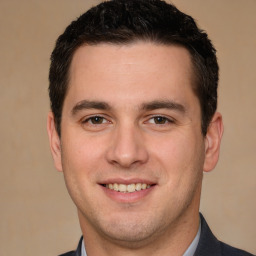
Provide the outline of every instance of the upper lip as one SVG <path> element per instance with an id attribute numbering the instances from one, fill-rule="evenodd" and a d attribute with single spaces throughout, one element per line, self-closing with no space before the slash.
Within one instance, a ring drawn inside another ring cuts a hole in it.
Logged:
<path id="1" fill-rule="evenodd" d="M 147 179 L 137 178 L 123 179 L 125 178 L 111 178 L 109 179 L 104 180 L 101 182 L 98 183 L 101 184 L 115 184 L 113 183 L 122 184 L 126 184 L 124 185 L 133 184 L 140 183 L 144 184 L 153 185 L 157 183 L 152 181 L 151 181 Z"/>

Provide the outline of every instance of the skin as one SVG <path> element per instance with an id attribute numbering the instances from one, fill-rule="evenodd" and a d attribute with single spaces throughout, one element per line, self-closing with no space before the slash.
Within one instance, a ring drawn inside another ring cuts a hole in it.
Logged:
<path id="1" fill-rule="evenodd" d="M 192 90 L 193 77 L 190 56 L 186 49 L 178 46 L 167 46 L 144 42 L 138 42 L 128 45 L 119 45 L 101 44 L 93 46 L 82 46 L 76 52 L 71 63 L 69 89 L 64 102 L 61 127 L 61 138 L 57 135 L 52 112 L 48 116 L 48 131 L 50 143 L 56 169 L 63 172 L 68 190 L 77 207 L 80 224 L 85 240 L 87 255 L 171 255 L 182 255 L 193 240 L 198 230 L 199 220 L 198 214 L 203 171 L 211 171 L 217 163 L 221 138 L 223 130 L 222 119 L 220 113 L 215 113 L 206 136 L 201 135 L 201 113 L 199 101 Z M 101 185 L 114 182 L 126 184 L 140 182 L 152 184 L 151 188 L 142 192 L 127 193 L 113 192 Z"/>

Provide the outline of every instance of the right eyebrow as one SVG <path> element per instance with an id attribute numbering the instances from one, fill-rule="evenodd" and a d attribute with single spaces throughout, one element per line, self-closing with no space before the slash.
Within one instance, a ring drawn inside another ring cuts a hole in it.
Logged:
<path id="1" fill-rule="evenodd" d="M 72 108 L 71 114 L 72 112 L 72 115 L 76 115 L 77 113 L 78 112 L 85 109 L 92 109 L 105 110 L 109 110 L 110 108 L 109 104 L 105 103 L 107 102 L 95 101 L 83 100 L 79 102 Z"/>
<path id="2" fill-rule="evenodd" d="M 186 110 L 185 106 L 174 101 L 170 100 L 157 100 L 155 101 L 154 101 L 142 104 L 142 109 L 147 110 L 155 110 L 163 108 L 164 109 L 170 109 L 175 110 L 179 112 L 184 113 L 186 112 Z"/>

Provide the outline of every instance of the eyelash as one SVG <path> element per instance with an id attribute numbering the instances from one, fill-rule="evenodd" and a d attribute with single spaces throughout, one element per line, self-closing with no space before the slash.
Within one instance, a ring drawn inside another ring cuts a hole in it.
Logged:
<path id="1" fill-rule="evenodd" d="M 107 123 L 109 123 L 109 122 L 105 117 L 98 115 L 93 116 L 89 117 L 84 120 L 82 120 L 82 124 L 90 123 L 90 125 L 99 125 Z M 93 121 L 91 120 L 95 119 L 98 118 L 99 118 L 104 121 L 101 123 L 97 123 L 99 124 L 93 123 Z"/>
<path id="2" fill-rule="evenodd" d="M 158 115 L 154 115 L 156 116 L 151 116 L 153 117 L 149 118 L 147 122 L 150 123 L 149 121 L 152 120 L 154 120 L 154 124 L 157 125 L 167 125 L 175 122 L 173 121 L 175 120 L 165 117 L 167 116 Z M 158 124 L 155 122 L 157 118 L 159 118 L 163 119 L 164 123 L 160 123 Z"/>
<path id="3" fill-rule="evenodd" d="M 171 123 L 174 123 L 174 120 L 171 119 L 161 115 L 156 115 L 151 117 L 144 123 L 149 123 L 157 125 L 167 125 Z M 90 123 L 90 125 L 101 125 L 107 123 L 111 123 L 104 117 L 99 115 L 95 115 L 85 119 L 86 120 L 82 120 L 82 124 Z M 103 122 L 97 123 L 93 123 L 93 119 L 96 120 L 94 119 L 98 118 Z M 156 123 L 156 119 L 163 119 L 158 121 L 160 121 L 160 123 Z M 150 120 L 154 120 L 154 123 L 150 122 Z M 164 121 L 164 123 L 161 123 L 161 121 Z"/>

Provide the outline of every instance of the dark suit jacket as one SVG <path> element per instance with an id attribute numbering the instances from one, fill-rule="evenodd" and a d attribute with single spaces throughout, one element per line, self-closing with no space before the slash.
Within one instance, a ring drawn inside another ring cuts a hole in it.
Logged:
<path id="1" fill-rule="evenodd" d="M 249 253 L 239 249 L 237 249 L 217 240 L 216 238 L 211 231 L 204 218 L 200 213 L 201 221 L 201 233 L 199 243 L 196 251 L 194 255 L 195 256 L 253 256 L 253 255 Z M 81 249 L 82 241 L 83 239 L 81 237 L 78 247 L 76 251 L 72 251 L 61 255 L 59 256 L 81 256 Z"/>

